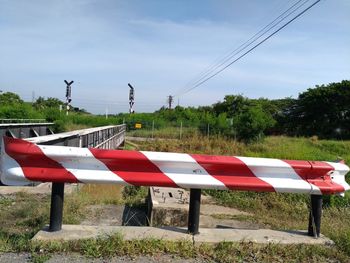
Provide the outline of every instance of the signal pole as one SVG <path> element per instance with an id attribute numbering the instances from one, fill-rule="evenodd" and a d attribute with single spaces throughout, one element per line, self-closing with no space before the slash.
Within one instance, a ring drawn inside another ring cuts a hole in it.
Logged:
<path id="1" fill-rule="evenodd" d="M 134 113 L 133 104 L 134 106 L 134 88 L 129 82 L 128 85 L 130 87 L 129 96 L 129 112 L 130 114 Z"/>
<path id="2" fill-rule="evenodd" d="M 170 95 L 168 97 L 168 109 L 172 109 L 173 97 L 174 96 Z"/>
<path id="3" fill-rule="evenodd" d="M 70 109 L 70 104 L 72 99 L 71 98 L 71 86 L 74 82 L 73 80 L 69 82 L 66 80 L 63 81 L 65 82 L 67 86 L 66 87 L 66 114 L 68 117 L 68 113 Z"/>

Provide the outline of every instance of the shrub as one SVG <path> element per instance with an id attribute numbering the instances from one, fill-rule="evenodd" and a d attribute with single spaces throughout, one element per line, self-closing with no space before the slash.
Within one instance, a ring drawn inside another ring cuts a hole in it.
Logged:
<path id="1" fill-rule="evenodd" d="M 247 142 L 255 141 L 259 139 L 264 135 L 264 131 L 270 128 L 276 123 L 270 114 L 266 113 L 262 110 L 261 106 L 254 106 L 252 107 L 248 107 L 241 113 L 236 116 L 233 121 L 236 134 L 237 138 L 242 141 Z"/>

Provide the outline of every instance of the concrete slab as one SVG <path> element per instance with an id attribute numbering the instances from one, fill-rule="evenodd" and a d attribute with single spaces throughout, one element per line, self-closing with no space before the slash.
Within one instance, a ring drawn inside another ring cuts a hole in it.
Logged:
<path id="1" fill-rule="evenodd" d="M 312 244 L 333 245 L 334 243 L 332 240 L 322 235 L 318 238 L 311 237 L 307 235 L 307 231 L 280 231 L 268 229 L 260 229 L 256 230 L 250 229 L 216 229 L 202 228 L 199 230 L 199 234 L 194 236 L 194 243 L 216 243 L 224 241 L 231 242 L 251 242 L 265 244 L 269 243 L 284 244 Z"/>
<path id="2" fill-rule="evenodd" d="M 232 216 L 241 215 L 250 216 L 250 214 L 246 212 L 238 210 L 238 209 L 222 206 L 214 204 L 201 204 L 200 211 L 201 214 L 204 215 L 210 215 L 208 216 L 215 215 L 228 215 Z"/>
<path id="3" fill-rule="evenodd" d="M 66 241 L 101 237 L 107 237 L 114 234 L 118 233 L 122 235 L 124 240 L 138 240 L 150 238 L 154 238 L 159 239 L 173 241 L 181 241 L 186 240 L 192 242 L 192 236 L 186 233 L 186 229 L 165 227 L 167 228 L 146 227 L 122 226 L 94 226 L 72 225 L 63 225 L 61 231 L 54 232 L 50 232 L 46 229 L 40 231 L 34 236 L 32 240 L 45 241 L 62 240 Z"/>
<path id="4" fill-rule="evenodd" d="M 155 227 L 111 226 L 93 226 L 71 225 L 63 225 L 62 230 L 55 232 L 49 232 L 45 230 L 40 231 L 34 236 L 32 240 L 45 241 L 55 241 L 62 240 L 66 241 L 101 237 L 119 233 L 123 236 L 124 240 L 138 240 L 152 238 L 171 241 L 185 241 L 193 242 L 195 245 L 203 243 L 217 243 L 225 241 L 230 242 L 250 242 L 266 244 L 268 243 L 289 244 L 313 244 L 332 245 L 333 241 L 322 235 L 319 239 L 307 236 L 306 231 L 281 231 L 266 229 L 253 230 L 241 229 L 218 229 L 200 228 L 200 234 L 194 236 L 187 234 L 186 228 L 166 227 L 159 228 Z"/>

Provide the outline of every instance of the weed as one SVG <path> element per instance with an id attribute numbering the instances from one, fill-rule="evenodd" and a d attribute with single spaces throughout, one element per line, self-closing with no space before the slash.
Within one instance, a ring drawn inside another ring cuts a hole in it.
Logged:
<path id="1" fill-rule="evenodd" d="M 32 253 L 31 256 L 31 262 L 36 263 L 43 263 L 50 259 L 51 258 L 51 254 Z"/>
<path id="2" fill-rule="evenodd" d="M 134 205 L 141 205 L 145 203 L 145 200 L 148 194 L 148 187 L 134 186 L 125 186 L 123 190 L 123 196 L 125 204 L 136 206 Z"/>

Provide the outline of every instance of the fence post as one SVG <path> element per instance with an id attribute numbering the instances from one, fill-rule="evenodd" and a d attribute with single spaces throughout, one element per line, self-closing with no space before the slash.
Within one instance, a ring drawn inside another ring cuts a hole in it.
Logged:
<path id="1" fill-rule="evenodd" d="M 201 189 L 190 189 L 190 202 L 189 207 L 188 226 L 188 233 L 192 234 L 194 235 L 199 233 L 199 221 L 200 211 L 201 193 Z"/>
<path id="2" fill-rule="evenodd" d="M 210 133 L 210 127 L 208 122 L 207 129 L 207 135 L 209 139 Z"/>
<path id="3" fill-rule="evenodd" d="M 182 125 L 183 125 L 181 120 L 180 125 L 180 141 L 182 138 Z"/>
<path id="4" fill-rule="evenodd" d="M 152 122 L 152 140 L 154 137 L 154 119 Z"/>
<path id="5" fill-rule="evenodd" d="M 311 207 L 309 215 L 309 219 L 308 234 L 309 236 L 313 236 L 316 238 L 320 236 L 321 219 L 322 211 L 322 204 L 323 198 L 322 200 L 322 195 L 311 195 Z"/>
<path id="6" fill-rule="evenodd" d="M 50 210 L 50 220 L 49 231 L 54 232 L 52 231 L 57 231 L 61 230 L 62 226 L 63 207 L 64 197 L 64 183 L 52 183 L 51 207 Z"/>

